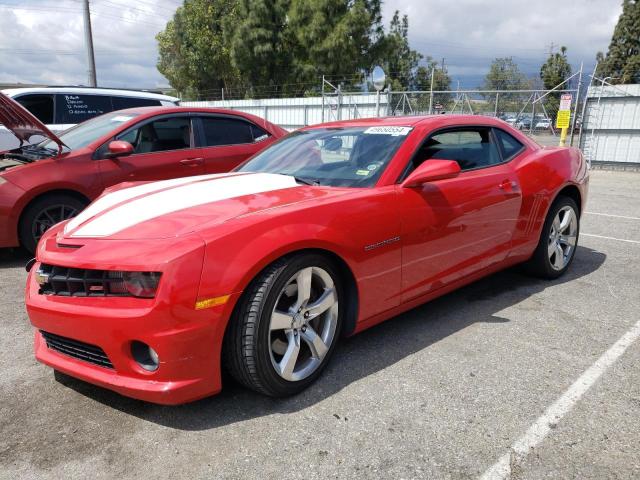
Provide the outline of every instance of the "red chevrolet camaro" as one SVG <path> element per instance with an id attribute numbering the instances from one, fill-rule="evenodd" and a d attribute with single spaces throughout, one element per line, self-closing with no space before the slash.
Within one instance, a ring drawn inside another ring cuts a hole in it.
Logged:
<path id="1" fill-rule="evenodd" d="M 56 136 L 40 121 L 12 99 L 0 94 L 0 124 L 11 130 L 24 145 L 13 150 L 0 153 L 0 247 L 22 246 L 33 252 L 40 237 L 52 225 L 75 215 L 107 187 L 126 181 L 160 180 L 209 173 L 227 172 L 286 133 L 283 129 L 252 115 L 221 109 L 178 107 L 145 107 L 116 111 L 91 119 Z M 36 144 L 24 143 L 34 139 L 49 138 Z M 79 104 L 80 110 L 87 105 Z"/>
<path id="2" fill-rule="evenodd" d="M 135 398 L 175 405 L 219 392 L 223 367 L 245 386 L 273 397 L 294 394 L 312 383 L 326 366 L 340 336 L 354 334 L 431 299 L 510 265 L 525 263 L 530 272 L 546 278 L 557 278 L 569 268 L 576 250 L 580 216 L 587 197 L 588 171 L 580 152 L 572 148 L 543 148 L 502 121 L 480 116 L 443 116 L 357 120 L 315 126 L 292 132 L 230 173 L 143 183 L 127 183 L 109 189 L 77 217 L 54 226 L 41 238 L 28 278 L 25 303 L 35 331 L 36 359 L 62 372 Z"/>

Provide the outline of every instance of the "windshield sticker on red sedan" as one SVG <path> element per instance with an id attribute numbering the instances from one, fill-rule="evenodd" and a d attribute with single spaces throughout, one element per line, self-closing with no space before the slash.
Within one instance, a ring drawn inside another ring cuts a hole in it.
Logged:
<path id="1" fill-rule="evenodd" d="M 119 115 L 121 116 L 115 116 L 110 120 L 113 122 L 120 122 L 122 123 L 130 120 L 135 117 L 131 116 Z"/>
<path id="2" fill-rule="evenodd" d="M 369 127 L 362 133 L 367 134 L 377 134 L 395 136 L 406 136 L 412 129 L 412 127 L 400 126 L 379 126 L 375 127 Z"/>

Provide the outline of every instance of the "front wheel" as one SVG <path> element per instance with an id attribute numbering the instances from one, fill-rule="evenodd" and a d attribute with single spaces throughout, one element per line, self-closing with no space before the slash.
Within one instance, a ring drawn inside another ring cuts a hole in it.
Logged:
<path id="1" fill-rule="evenodd" d="M 532 257 L 525 265 L 528 271 L 540 277 L 551 279 L 557 278 L 566 272 L 574 258 L 579 234 L 579 212 L 576 202 L 568 197 L 561 196 L 552 204 L 544 224 L 538 245 Z"/>
<path id="2" fill-rule="evenodd" d="M 225 338 L 224 353 L 225 366 L 236 380 L 248 387 L 266 395 L 277 397 L 292 395 L 301 391 L 315 380 L 327 364 L 337 342 L 341 326 L 344 307 L 341 278 L 333 263 L 323 256 L 315 254 L 302 254 L 279 260 L 266 269 L 252 282 L 235 312 Z"/>
<path id="3" fill-rule="evenodd" d="M 85 208 L 86 203 L 73 196 L 62 193 L 52 193 L 39 198 L 29 204 L 22 215 L 19 226 L 19 235 L 21 246 L 31 253 L 34 253 L 38 242 L 42 235 L 50 228 L 54 225 L 60 222 L 76 215 Z"/>

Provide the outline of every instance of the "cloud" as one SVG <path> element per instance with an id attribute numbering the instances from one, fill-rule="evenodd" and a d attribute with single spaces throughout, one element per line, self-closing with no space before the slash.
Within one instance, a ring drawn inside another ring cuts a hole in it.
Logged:
<path id="1" fill-rule="evenodd" d="M 482 76 L 495 56 L 513 56 L 526 73 L 537 73 L 551 43 L 568 46 L 570 61 L 577 67 L 581 61 L 592 66 L 597 50 L 606 50 L 621 9 L 621 0 L 539 0 L 535 2 L 520 0 L 389 0 L 383 5 L 386 25 L 396 9 L 409 15 L 409 35 L 412 46 L 423 54 L 439 59 L 444 58 L 452 76 L 461 78 Z M 7 0 L 0 5 L 0 83 L 87 84 L 87 66 L 83 35 L 82 4 L 77 0 Z M 101 86 L 148 88 L 168 85 L 156 68 L 157 48 L 155 36 L 172 16 L 181 0 L 102 0 L 92 2 L 92 21 L 98 80 Z"/>
<path id="2" fill-rule="evenodd" d="M 577 68 L 582 60 L 587 65 L 593 65 L 597 50 L 606 51 L 614 28 L 621 11 L 621 0 L 540 0 L 536 1 L 510 0 L 397 0 L 384 3 L 384 18 L 390 19 L 395 9 L 409 15 L 409 39 L 413 48 L 437 59 L 445 58 L 451 72 L 486 71 L 491 60 L 499 56 L 513 56 L 524 72 L 537 72 L 545 59 L 552 42 L 557 52 L 561 45 L 567 47 L 570 60 Z"/>
<path id="3" fill-rule="evenodd" d="M 88 81 L 87 56 L 84 44 L 84 29 L 82 5 L 78 0 L 39 0 L 28 2 L 0 3 L 0 83 L 12 82 L 75 85 L 86 85 Z M 126 0 L 102 0 L 91 4 L 94 45 L 98 82 L 100 86 L 148 88 L 167 85 L 168 81 L 156 70 L 157 54 L 156 33 L 162 30 L 181 2 L 177 0 L 146 0 L 124 3 Z"/>

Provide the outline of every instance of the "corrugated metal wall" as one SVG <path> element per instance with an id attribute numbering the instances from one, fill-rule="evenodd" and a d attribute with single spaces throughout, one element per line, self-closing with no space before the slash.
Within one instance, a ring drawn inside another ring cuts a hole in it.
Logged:
<path id="1" fill-rule="evenodd" d="M 181 101 L 182 106 L 226 108 L 237 110 L 256 115 L 289 130 L 294 130 L 308 125 L 337 120 L 376 117 L 376 94 L 343 94 L 339 99 L 334 95 L 326 95 L 324 99 L 319 97 L 285 98 L 208 101 Z M 386 94 L 380 94 L 380 113 L 386 112 L 388 100 Z"/>
<path id="2" fill-rule="evenodd" d="M 591 162 L 640 163 L 640 85 L 601 86 L 589 87 L 582 132 L 580 140 L 580 147 Z"/>

